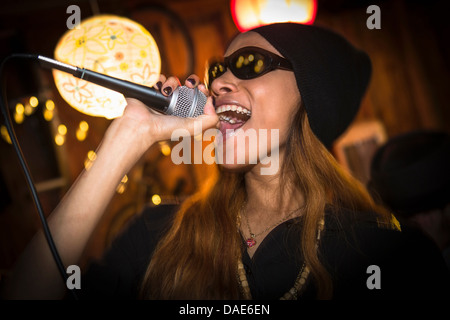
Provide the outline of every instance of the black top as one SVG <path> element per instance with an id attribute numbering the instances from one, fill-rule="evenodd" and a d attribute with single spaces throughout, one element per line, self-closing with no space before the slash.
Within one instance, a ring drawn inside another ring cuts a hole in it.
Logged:
<path id="1" fill-rule="evenodd" d="M 433 242 L 418 231 L 404 228 L 400 231 L 378 228 L 373 215 L 363 214 L 357 219 L 338 218 L 329 212 L 325 217 L 325 229 L 322 235 L 319 250 L 319 257 L 333 278 L 334 299 L 376 299 L 381 298 L 406 299 L 449 298 L 450 277 L 441 254 Z M 81 298 L 90 299 L 136 299 L 140 282 L 145 272 L 152 253 L 161 235 L 169 228 L 177 206 L 159 206 L 146 209 L 134 219 L 114 241 L 101 260 L 91 263 L 88 271 L 81 280 Z M 242 258 L 245 268 L 253 299 L 278 299 L 292 287 L 302 265 L 302 259 L 299 254 L 301 225 L 292 219 L 271 230 L 261 244 L 251 259 L 244 249 Z M 315 299 L 316 291 L 313 282 L 307 281 L 304 292 L 298 299 Z M 369 289 L 367 284 L 377 283 L 375 278 L 379 280 L 380 289 Z M 374 271 L 370 266 L 376 266 L 380 269 Z M 351 214 L 341 214 L 343 218 Z"/>

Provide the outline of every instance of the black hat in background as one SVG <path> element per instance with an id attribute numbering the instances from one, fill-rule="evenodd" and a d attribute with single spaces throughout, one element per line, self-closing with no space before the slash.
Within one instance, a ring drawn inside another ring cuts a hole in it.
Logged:
<path id="1" fill-rule="evenodd" d="M 327 148 L 331 147 L 333 142 L 345 131 L 354 118 L 359 109 L 362 98 L 368 85 L 371 74 L 371 63 L 367 54 L 357 49 L 345 39 L 336 33 L 321 27 L 291 23 L 277 23 L 250 30 L 260 34 L 286 58 L 292 63 L 297 83 L 308 117 L 312 131 Z"/>
<path id="2" fill-rule="evenodd" d="M 371 180 L 369 184 L 369 190 L 378 194 L 382 201 L 396 213 L 400 215 L 407 216 L 436 209 L 441 209 L 450 202 L 450 135 L 444 132 L 426 131 L 414 131 L 391 139 L 376 152 L 373 158 L 371 166 Z"/>

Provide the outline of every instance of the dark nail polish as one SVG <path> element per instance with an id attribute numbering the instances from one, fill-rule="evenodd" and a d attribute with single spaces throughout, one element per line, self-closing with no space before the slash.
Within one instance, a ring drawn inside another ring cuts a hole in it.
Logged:
<path id="1" fill-rule="evenodd" d="M 158 81 L 155 86 L 156 86 L 157 89 L 160 90 L 162 86 L 162 82 L 160 81 Z"/>
<path id="2" fill-rule="evenodd" d="M 168 95 L 170 95 L 172 92 L 172 88 L 171 87 L 167 87 L 163 89 L 163 92 L 167 94 Z"/>
<path id="3" fill-rule="evenodd" d="M 197 84 L 196 83 L 195 79 L 191 78 L 188 78 L 187 81 L 193 85 Z"/>

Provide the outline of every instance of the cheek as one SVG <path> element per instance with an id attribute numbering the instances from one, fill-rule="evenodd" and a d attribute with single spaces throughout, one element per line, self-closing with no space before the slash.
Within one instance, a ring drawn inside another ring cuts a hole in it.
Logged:
<path id="1" fill-rule="evenodd" d="M 262 115 L 258 120 L 259 124 L 258 125 L 259 128 L 263 128 L 268 130 L 270 137 L 270 131 L 278 131 L 279 143 L 282 144 L 286 141 L 288 133 L 292 125 L 292 121 L 299 107 L 299 100 L 295 100 L 295 101 L 284 96 L 285 97 L 280 97 L 276 100 L 270 102 L 270 106 L 267 107 Z"/>

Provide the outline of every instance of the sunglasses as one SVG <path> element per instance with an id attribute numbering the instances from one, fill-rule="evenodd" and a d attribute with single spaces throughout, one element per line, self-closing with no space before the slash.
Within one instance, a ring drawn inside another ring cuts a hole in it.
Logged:
<path id="1" fill-rule="evenodd" d="M 254 79 L 276 69 L 288 70 L 292 71 L 293 69 L 291 64 L 287 59 L 258 47 L 244 47 L 236 51 L 230 55 L 224 58 L 223 62 L 221 61 L 211 63 L 208 69 L 207 78 L 208 87 L 210 88 L 213 81 L 221 76 L 229 69 L 233 75 L 242 80 Z"/>

